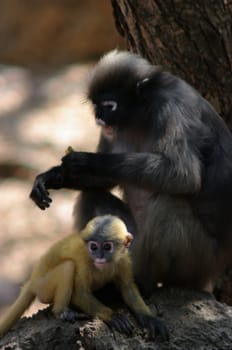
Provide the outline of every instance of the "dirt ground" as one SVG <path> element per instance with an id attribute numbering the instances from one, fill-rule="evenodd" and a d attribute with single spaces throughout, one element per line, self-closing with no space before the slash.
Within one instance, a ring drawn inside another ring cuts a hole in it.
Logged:
<path id="1" fill-rule="evenodd" d="M 19 287 L 28 275 L 34 263 L 38 258 L 52 242 L 72 231 L 72 209 L 77 193 L 73 191 L 56 191 L 52 194 L 53 203 L 50 209 L 46 211 L 40 211 L 29 198 L 29 195 L 35 175 L 58 163 L 60 159 L 69 145 L 78 150 L 94 150 L 98 137 L 98 131 L 91 114 L 91 109 L 85 98 L 85 87 L 92 64 L 68 66 L 58 71 L 52 71 L 45 73 L 35 73 L 16 67 L 0 66 L 0 90 L 1 96 L 0 107 L 0 229 L 0 312 L 14 299 L 18 292 Z M 29 314 L 35 311 L 39 304 L 29 310 Z"/>

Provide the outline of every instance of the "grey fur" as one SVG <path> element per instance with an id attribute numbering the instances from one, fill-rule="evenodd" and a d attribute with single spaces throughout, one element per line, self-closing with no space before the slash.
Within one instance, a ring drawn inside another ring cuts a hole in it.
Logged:
<path id="1" fill-rule="evenodd" d="M 96 218 L 94 222 L 94 227 L 93 231 L 89 237 L 90 240 L 92 236 L 96 238 L 100 238 L 101 237 L 103 241 L 106 238 L 104 237 L 109 237 L 109 229 L 112 224 L 114 217 L 111 215 L 103 215 L 96 217 Z"/>
<path id="2" fill-rule="evenodd" d="M 120 175 L 118 180 L 124 191 L 124 198 L 128 204 L 136 223 L 137 236 L 132 247 L 135 274 L 142 286 L 148 291 L 152 291 L 159 282 L 166 284 L 179 284 L 206 290 L 210 290 L 224 266 L 224 259 L 228 253 L 207 230 L 202 221 L 200 216 L 196 215 L 192 202 L 192 195 L 202 193 L 202 173 L 205 169 L 201 158 L 200 151 L 208 141 L 215 138 L 217 124 L 225 128 L 221 119 L 207 102 L 190 86 L 185 82 L 163 71 L 157 98 L 160 98 L 159 111 L 157 115 L 152 111 L 158 109 L 153 104 L 158 102 L 151 100 L 144 108 L 144 113 L 150 114 L 150 118 L 154 120 L 152 124 L 153 129 L 148 131 L 139 130 L 130 125 L 130 129 L 115 129 L 115 136 L 111 148 L 112 153 L 123 153 L 127 155 L 122 163 L 114 164 L 132 181 L 129 186 Z M 129 80 L 132 74 L 136 80 L 143 79 L 142 83 L 149 81 L 150 75 L 160 73 L 160 69 L 151 65 L 145 60 L 131 53 L 119 53 L 114 51 L 103 58 L 96 67 L 90 85 L 90 98 L 97 94 L 98 88 L 103 90 L 104 83 L 108 87 L 108 77 L 113 78 L 127 67 Z M 205 122 L 203 107 L 207 109 L 209 120 Z M 142 178 L 134 181 L 136 171 Z M 211 118 L 215 124 L 212 129 Z M 119 87 L 123 90 L 123 81 Z M 100 148 L 100 152 L 106 151 Z"/>
<path id="3" fill-rule="evenodd" d="M 82 191 L 79 204 L 75 206 L 74 212 L 76 224 L 81 229 L 87 221 L 96 216 L 110 214 L 119 216 L 126 224 L 128 229 L 135 237 L 132 247 L 132 254 L 136 278 L 148 292 L 156 288 L 157 283 L 181 285 L 211 291 L 218 276 L 232 261 L 232 136 L 224 122 L 209 103 L 193 88 L 181 79 L 151 64 L 142 58 L 131 53 L 114 51 L 104 56 L 96 66 L 89 85 L 88 96 L 94 105 L 96 119 L 113 128 L 113 135 L 108 139 L 102 131 L 97 153 L 79 152 L 72 152 L 63 157 L 61 166 L 54 167 L 48 171 L 37 176 L 30 196 L 42 210 L 49 207 L 51 200 L 46 188 L 72 188 Z M 118 184 L 122 188 L 124 201 L 118 199 L 109 191 Z M 118 104 L 116 110 L 101 103 L 105 101 L 114 101 Z"/>

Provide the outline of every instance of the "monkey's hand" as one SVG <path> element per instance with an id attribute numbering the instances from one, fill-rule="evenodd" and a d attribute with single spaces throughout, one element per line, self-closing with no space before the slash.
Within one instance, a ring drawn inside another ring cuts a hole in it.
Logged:
<path id="1" fill-rule="evenodd" d="M 52 168 L 46 172 L 39 174 L 35 179 L 30 195 L 30 197 L 40 209 L 44 210 L 49 207 L 52 201 L 52 200 L 49 193 L 47 189 L 49 188 L 54 189 L 59 189 L 63 187 L 64 179 L 62 168 L 59 166 Z"/>
<path id="2" fill-rule="evenodd" d="M 86 320 L 90 320 L 91 318 L 91 316 L 70 308 L 68 307 L 67 306 L 59 316 L 59 318 L 63 321 L 71 323 L 75 323 L 77 321 Z"/>
<path id="3" fill-rule="evenodd" d="M 161 335 L 161 337 L 165 340 L 169 340 L 169 333 L 165 324 L 160 320 L 153 316 L 149 315 L 139 314 L 140 315 L 136 315 L 137 323 L 138 321 L 139 325 L 148 330 L 149 336 L 152 340 L 153 339 L 156 337 L 157 333 Z"/>
<path id="4" fill-rule="evenodd" d="M 115 313 L 111 316 L 113 317 L 109 320 L 104 320 L 108 327 L 121 333 L 124 333 L 128 335 L 132 335 L 133 325 L 128 318 L 124 315 L 117 313 Z"/>

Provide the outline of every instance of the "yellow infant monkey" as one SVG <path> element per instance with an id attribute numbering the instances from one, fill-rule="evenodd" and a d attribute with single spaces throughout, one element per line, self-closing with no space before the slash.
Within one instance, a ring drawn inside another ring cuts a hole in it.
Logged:
<path id="1" fill-rule="evenodd" d="M 0 335 L 4 335 L 20 317 L 37 296 L 42 303 L 52 304 L 52 310 L 55 316 L 60 316 L 67 306 L 72 305 L 77 307 L 87 314 L 98 317 L 107 323 L 110 327 L 122 332 L 131 333 L 132 325 L 127 319 L 114 312 L 95 298 L 92 292 L 113 281 L 120 290 L 125 303 L 130 307 L 142 327 L 147 328 L 151 338 L 158 331 L 164 339 L 168 339 L 168 333 L 165 325 L 159 320 L 154 317 L 152 312 L 144 302 L 133 280 L 131 260 L 128 250 L 129 245 L 132 239 L 132 235 L 128 233 L 125 225 L 119 218 L 109 215 L 94 217 L 80 233 L 67 236 L 54 244 L 41 258 L 35 267 L 30 278 L 23 287 L 19 296 L 0 321 Z"/>

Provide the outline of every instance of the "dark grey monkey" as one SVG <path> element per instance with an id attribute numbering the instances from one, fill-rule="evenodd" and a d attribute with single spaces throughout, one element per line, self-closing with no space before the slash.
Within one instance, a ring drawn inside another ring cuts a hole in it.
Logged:
<path id="1" fill-rule="evenodd" d="M 81 229 L 90 218 L 100 214 L 111 214 L 120 216 L 126 223 L 132 233 L 136 235 L 132 249 L 136 277 L 144 289 L 150 292 L 160 283 L 185 286 L 212 291 L 218 276 L 232 260 L 232 137 L 225 123 L 208 102 L 193 88 L 184 81 L 132 53 L 112 51 L 100 60 L 93 72 L 88 91 L 88 96 L 94 107 L 96 121 L 102 128 L 101 137 L 97 153 L 73 152 L 63 157 L 61 164 L 36 177 L 30 196 L 41 209 L 49 207 L 51 200 L 47 189 L 71 188 L 82 191 L 81 200 L 75 208 L 75 215 Z M 116 185 L 120 185 L 124 194 L 124 202 L 113 196 L 109 191 Z"/>

